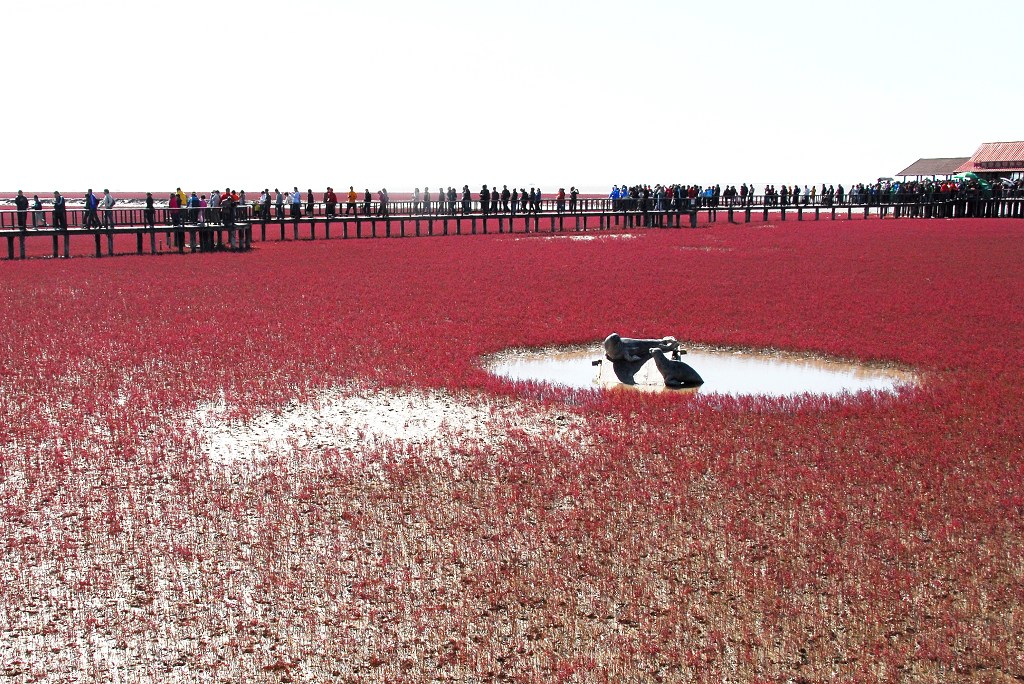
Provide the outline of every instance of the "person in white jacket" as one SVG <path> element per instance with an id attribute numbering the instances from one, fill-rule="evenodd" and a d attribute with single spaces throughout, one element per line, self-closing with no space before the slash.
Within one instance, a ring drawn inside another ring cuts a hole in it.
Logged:
<path id="1" fill-rule="evenodd" d="M 114 228 L 115 226 L 113 210 L 116 201 L 111 195 L 108 189 L 105 189 L 103 198 L 100 203 L 100 205 L 102 212 L 102 226 L 105 228 Z"/>

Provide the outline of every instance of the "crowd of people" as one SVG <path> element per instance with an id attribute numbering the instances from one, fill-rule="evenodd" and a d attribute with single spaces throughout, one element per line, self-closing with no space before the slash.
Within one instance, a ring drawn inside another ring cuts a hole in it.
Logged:
<path id="1" fill-rule="evenodd" d="M 654 213 L 726 206 L 763 206 L 768 207 L 903 204 L 921 203 L 947 199 L 996 199 L 1007 196 L 1024 197 L 1024 179 L 989 183 L 976 177 L 962 177 L 954 179 L 898 182 L 888 179 L 852 185 L 848 190 L 842 185 L 799 185 L 765 186 L 758 197 L 752 184 L 703 186 L 679 184 L 644 184 L 613 186 L 604 209 L 626 212 Z M 303 192 L 295 185 L 291 191 L 265 188 L 250 208 L 244 190 L 213 190 L 210 194 L 186 193 L 180 187 L 169 195 L 166 206 L 170 225 L 231 225 L 238 219 L 252 218 L 283 221 L 315 216 L 319 210 L 313 189 Z M 455 187 L 414 189 L 411 200 L 404 200 L 397 209 L 404 215 L 447 215 L 479 213 L 483 215 L 523 215 L 544 212 L 542 189 L 483 185 L 476 194 L 465 184 L 459 192 Z M 389 217 L 395 204 L 385 187 L 372 194 L 368 187 L 360 194 L 352 186 L 340 196 L 329 186 L 320 197 L 325 217 L 341 216 L 340 205 L 345 204 L 344 215 Z M 106 188 L 100 198 L 90 188 L 83 197 L 83 228 L 115 228 L 117 199 Z M 49 227 L 43 200 L 36 194 L 30 200 L 20 189 L 14 201 L 18 228 L 26 231 L 29 215 L 34 229 Z M 567 191 L 560 187 L 548 204 L 549 211 L 575 213 L 580 210 L 580 191 L 574 186 Z M 52 228 L 67 229 L 67 200 L 56 190 L 51 201 Z M 152 193 L 147 193 L 143 215 L 145 226 L 155 227 L 158 206 Z"/>
<path id="2" fill-rule="evenodd" d="M 727 185 L 724 189 L 718 184 L 707 186 L 675 184 L 669 185 L 614 185 L 609 195 L 612 211 L 664 211 L 723 206 L 827 206 L 853 204 L 911 203 L 947 199 L 966 199 L 976 195 L 987 199 L 1008 196 L 1024 196 L 1024 179 L 990 184 L 979 179 L 966 177 L 957 179 L 896 182 L 891 179 L 880 179 L 873 183 L 857 183 L 848 190 L 841 184 L 815 186 L 783 185 L 778 189 L 773 185 L 764 186 L 762 194 L 756 196 L 753 184 Z"/>

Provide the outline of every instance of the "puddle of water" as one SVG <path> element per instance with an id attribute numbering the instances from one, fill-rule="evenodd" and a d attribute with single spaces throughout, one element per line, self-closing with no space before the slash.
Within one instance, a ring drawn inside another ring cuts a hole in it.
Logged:
<path id="1" fill-rule="evenodd" d="M 616 375 L 601 346 L 591 348 L 568 350 L 560 349 L 501 354 L 489 360 L 486 367 L 494 374 L 515 380 L 545 382 L 581 389 L 610 388 L 624 388 L 645 391 L 673 391 L 780 397 L 809 393 L 831 395 L 868 390 L 893 392 L 899 386 L 911 384 L 916 381 L 911 373 L 842 362 L 796 356 L 752 352 L 705 349 L 690 349 L 681 359 L 699 373 L 705 383 L 698 388 L 679 390 L 668 389 L 653 360 L 648 361 L 633 375 L 634 385 L 623 384 Z M 591 363 L 599 359 L 603 361 L 598 367 Z"/>

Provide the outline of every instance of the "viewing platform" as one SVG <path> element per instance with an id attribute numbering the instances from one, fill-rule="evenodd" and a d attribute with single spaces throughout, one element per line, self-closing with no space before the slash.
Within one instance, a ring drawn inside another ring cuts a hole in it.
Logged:
<path id="1" fill-rule="evenodd" d="M 411 201 L 393 202 L 383 214 L 377 202 L 371 202 L 367 213 L 365 203 L 358 203 L 356 213 L 344 214 L 344 203 L 334 215 L 327 215 L 324 203 L 314 203 L 312 213 L 293 217 L 288 204 L 285 217 L 260 218 L 252 205 L 237 207 L 232 222 L 223 221 L 220 209 L 155 209 L 151 226 L 144 207 L 111 209 L 114 227 L 84 227 L 84 209 L 67 210 L 68 228 L 32 227 L 32 211 L 25 212 L 23 229 L 15 209 L 0 209 L 0 235 L 6 243 L 7 260 L 28 258 L 27 244 L 49 239 L 49 251 L 33 250 L 33 256 L 71 257 L 71 241 L 91 240 L 95 257 L 114 256 L 118 236 L 120 253 L 153 254 L 173 252 L 248 251 L 256 241 L 395 238 L 464 235 L 552 233 L 602 231 L 648 227 L 667 228 L 695 228 L 725 220 L 729 223 L 805 220 L 871 218 L 1021 218 L 1024 214 L 1024 197 L 981 198 L 977 197 L 901 201 L 782 204 L 757 196 L 748 199 L 685 200 L 678 207 L 644 210 L 631 200 L 580 199 L 575 210 L 559 210 L 555 200 L 543 200 L 538 211 L 483 213 L 476 200 L 465 214 L 459 201 L 454 212 L 433 204 L 431 213 L 424 213 Z M 52 212 L 45 210 L 35 220 L 52 222 Z M 125 237 L 134 236 L 134 250 L 125 247 Z"/>

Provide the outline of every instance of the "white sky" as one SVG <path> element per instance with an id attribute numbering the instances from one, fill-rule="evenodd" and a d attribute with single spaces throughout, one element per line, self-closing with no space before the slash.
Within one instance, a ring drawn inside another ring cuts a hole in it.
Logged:
<path id="1" fill-rule="evenodd" d="M 410 2 L 175 0 L 167 4 L 140 0 L 11 0 L 5 4 L 0 60 L 7 68 L 0 190 L 111 188 L 124 191 L 280 186 L 391 189 L 492 184 L 605 189 L 614 183 L 844 183 L 892 175 L 920 157 L 970 156 L 981 142 L 1024 139 L 1021 44 L 1024 4 L 1016 0 L 871 2 L 622 0 L 578 2 L 550 0 Z"/>

